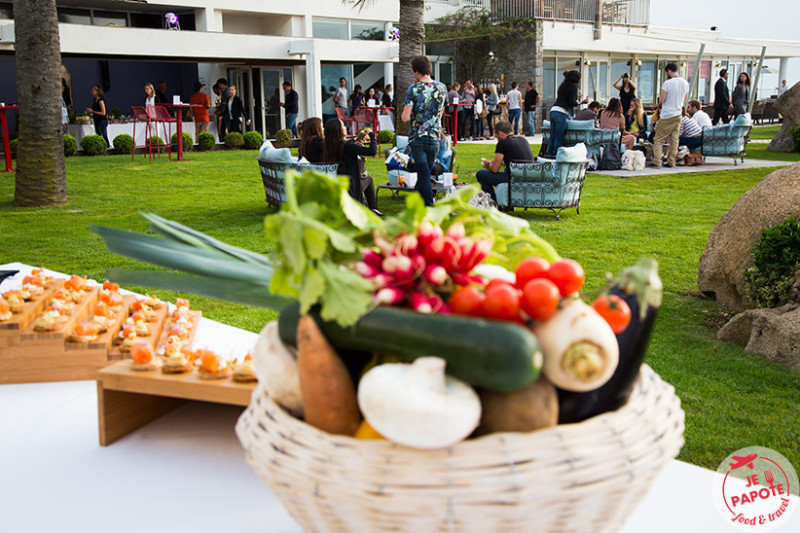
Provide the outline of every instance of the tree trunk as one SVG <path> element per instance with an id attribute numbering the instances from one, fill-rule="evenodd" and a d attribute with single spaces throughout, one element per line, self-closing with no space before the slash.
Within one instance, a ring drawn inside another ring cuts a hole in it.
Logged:
<path id="1" fill-rule="evenodd" d="M 19 108 L 19 137 L 17 149 L 17 168 L 15 182 L 15 203 L 20 206 L 39 206 L 66 203 L 66 178 L 61 121 L 61 60 L 59 32 L 55 0 L 13 0 L 15 30 L 16 77 Z"/>
<path id="2" fill-rule="evenodd" d="M 414 82 L 413 74 L 410 63 L 412 57 L 423 54 L 423 44 L 425 36 L 424 15 L 424 0 L 400 0 L 399 25 L 400 32 L 399 37 L 399 62 L 396 92 L 397 105 L 396 114 L 397 134 L 407 135 L 409 125 L 400 119 L 407 91 Z"/>

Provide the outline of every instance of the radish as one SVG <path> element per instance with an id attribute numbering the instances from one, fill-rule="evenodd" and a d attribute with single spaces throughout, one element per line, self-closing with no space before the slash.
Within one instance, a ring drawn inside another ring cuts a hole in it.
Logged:
<path id="1" fill-rule="evenodd" d="M 411 256 L 417 253 L 418 247 L 418 242 L 417 238 L 413 235 L 407 234 L 403 234 L 396 239 L 395 251 L 400 253 L 404 255 Z"/>
<path id="2" fill-rule="evenodd" d="M 462 239 L 466 236 L 465 228 L 463 224 L 459 222 L 456 222 L 449 227 L 446 233 L 446 237 L 453 240 L 458 241 Z"/>
<path id="3" fill-rule="evenodd" d="M 405 294 L 402 290 L 395 288 L 384 288 L 377 291 L 374 297 L 374 302 L 379 305 L 381 304 L 394 305 L 401 303 L 405 298 Z"/>
<path id="4" fill-rule="evenodd" d="M 431 242 L 443 236 L 443 233 L 440 227 L 433 225 L 429 220 L 425 220 L 419 225 L 417 235 L 418 245 L 418 249 L 423 252 L 427 249 Z"/>
<path id="5" fill-rule="evenodd" d="M 414 292 L 409 296 L 409 301 L 413 310 L 420 313 L 424 313 L 429 314 L 433 312 L 433 308 L 430 302 L 428 297 L 424 294 L 420 292 Z"/>
<path id="6" fill-rule="evenodd" d="M 437 263 L 442 259 L 445 249 L 445 238 L 440 236 L 441 237 L 435 237 L 423 251 L 423 255 L 428 263 Z"/>
<path id="7" fill-rule="evenodd" d="M 450 273 L 461 271 L 461 249 L 456 241 L 450 238 L 445 238 L 444 245 L 443 254 L 441 262 L 442 266 Z"/>
<path id="8" fill-rule="evenodd" d="M 445 283 L 448 277 L 446 270 L 440 265 L 428 265 L 424 272 L 424 280 L 433 285 L 441 285 Z"/>
<path id="9" fill-rule="evenodd" d="M 395 278 L 391 274 L 383 273 L 379 273 L 371 279 L 376 289 L 380 289 L 389 287 L 393 287 L 395 284 Z"/>
<path id="10" fill-rule="evenodd" d="M 361 275 L 362 277 L 370 279 L 374 277 L 379 274 L 379 270 L 375 267 L 370 265 L 365 262 L 361 261 L 362 262 L 356 262 L 353 267 L 355 271 Z"/>
<path id="11" fill-rule="evenodd" d="M 362 261 L 367 264 L 377 269 L 382 269 L 382 264 L 383 258 L 380 254 L 375 251 L 371 249 L 366 248 L 361 250 L 362 257 Z"/>

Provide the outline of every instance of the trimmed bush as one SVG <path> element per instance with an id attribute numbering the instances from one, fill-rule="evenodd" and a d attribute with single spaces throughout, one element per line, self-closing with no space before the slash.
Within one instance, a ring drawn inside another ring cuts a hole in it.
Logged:
<path id="1" fill-rule="evenodd" d="M 212 133 L 208 132 L 203 132 L 199 134 L 197 141 L 198 146 L 198 150 L 203 151 L 207 151 L 212 149 L 216 144 L 216 139 Z"/>
<path id="2" fill-rule="evenodd" d="M 790 128 L 790 133 L 792 137 L 794 144 L 794 150 L 800 153 L 800 125 Z"/>
<path id="3" fill-rule="evenodd" d="M 225 140 L 225 144 L 228 148 L 232 149 L 236 149 L 241 148 L 244 144 L 244 139 L 241 133 L 235 132 L 231 132 L 226 135 Z"/>
<path id="4" fill-rule="evenodd" d="M 243 138 L 244 142 L 244 148 L 250 150 L 259 149 L 263 142 L 263 137 L 260 132 L 251 131 L 244 134 Z"/>
<path id="5" fill-rule="evenodd" d="M 115 107 L 111 112 L 111 115 L 116 118 L 117 118 L 121 117 L 123 113 L 121 109 L 119 107 Z"/>
<path id="6" fill-rule="evenodd" d="M 87 135 L 82 138 L 80 144 L 83 151 L 86 155 L 96 156 L 105 154 L 107 150 L 106 140 L 102 136 L 96 135 Z"/>
<path id="7" fill-rule="evenodd" d="M 128 134 L 121 134 L 116 136 L 113 140 L 113 144 L 116 154 L 132 154 L 134 147 L 134 140 L 132 136 Z"/>
<path id="8" fill-rule="evenodd" d="M 10 150 L 12 157 L 16 158 L 17 154 L 17 149 L 18 139 L 15 138 L 10 140 Z"/>
<path id="9" fill-rule="evenodd" d="M 796 273 L 800 264 L 800 222 L 794 218 L 789 218 L 784 222 L 764 230 L 760 239 L 753 249 L 754 265 L 745 272 L 745 289 L 748 297 L 759 307 L 777 307 L 789 302 L 791 298 L 791 290 L 796 278 Z"/>
<path id="10" fill-rule="evenodd" d="M 183 142 L 183 151 L 191 151 L 194 145 L 193 140 L 191 136 L 188 132 L 182 132 Z M 177 146 L 177 131 L 171 136 L 171 143 L 173 146 Z"/>
<path id="11" fill-rule="evenodd" d="M 279 148 L 288 147 L 290 142 L 292 139 L 292 133 L 290 129 L 282 129 L 277 132 L 275 136 L 275 146 Z"/>
<path id="12" fill-rule="evenodd" d="M 381 144 L 393 144 L 395 136 L 393 132 L 389 130 L 381 130 L 379 133 L 379 140 Z"/>
<path id="13" fill-rule="evenodd" d="M 67 134 L 63 134 L 64 155 L 67 157 L 72 156 L 76 154 L 78 150 L 78 145 L 77 141 L 74 136 Z"/>

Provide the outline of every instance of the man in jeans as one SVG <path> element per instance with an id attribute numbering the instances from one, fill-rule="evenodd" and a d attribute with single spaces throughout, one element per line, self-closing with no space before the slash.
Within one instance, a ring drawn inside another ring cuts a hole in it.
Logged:
<path id="1" fill-rule="evenodd" d="M 431 170 L 438 152 L 441 135 L 441 120 L 445 105 L 447 90 L 444 84 L 431 80 L 432 64 L 426 56 L 420 55 L 412 58 L 411 65 L 415 83 L 410 86 L 406 96 L 401 118 L 403 122 L 411 122 L 409 133 L 409 144 L 415 164 L 418 176 L 415 188 L 421 195 L 426 206 L 433 206 L 433 197 L 431 185 Z"/>
<path id="2" fill-rule="evenodd" d="M 533 83 L 529 80 L 526 85 L 526 92 L 524 98 L 524 106 L 527 114 L 529 126 L 528 135 L 533 137 L 535 134 L 535 113 L 536 107 L 540 101 L 541 98 L 537 91 L 533 88 Z"/>
<path id="3" fill-rule="evenodd" d="M 495 187 L 502 183 L 508 183 L 508 176 L 506 171 L 500 172 L 501 166 L 508 166 L 510 162 L 531 162 L 535 160 L 528 142 L 526 138 L 512 133 L 512 127 L 509 122 L 501 121 L 495 124 L 495 133 L 498 140 L 495 151 L 494 158 L 490 160 L 482 159 L 483 169 L 476 172 L 476 178 L 483 191 L 489 193 L 493 200 L 497 203 Z"/>
<path id="4" fill-rule="evenodd" d="M 659 102 L 662 106 L 659 120 L 657 124 L 653 149 L 653 166 L 658 168 L 662 167 L 662 144 L 666 139 L 668 142 L 668 149 L 667 166 L 675 168 L 679 142 L 679 137 L 682 115 L 682 110 L 687 98 L 689 90 L 689 83 L 679 77 L 677 64 L 673 63 L 668 63 L 665 69 L 668 78 L 662 86 L 659 98 Z"/>
<path id="5" fill-rule="evenodd" d="M 286 117 L 286 127 L 292 131 L 293 137 L 298 137 L 296 123 L 297 118 L 299 111 L 299 97 L 297 92 L 292 87 L 291 83 L 287 81 L 284 81 L 283 86 L 285 93 L 285 102 L 280 104 L 285 109 Z"/>
<path id="6" fill-rule="evenodd" d="M 509 91 L 506 98 L 508 106 L 508 111 L 509 121 L 513 126 L 514 134 L 517 135 L 519 131 L 519 124 L 521 113 L 522 95 L 518 89 L 518 85 L 515 80 L 511 85 L 511 91 Z"/>

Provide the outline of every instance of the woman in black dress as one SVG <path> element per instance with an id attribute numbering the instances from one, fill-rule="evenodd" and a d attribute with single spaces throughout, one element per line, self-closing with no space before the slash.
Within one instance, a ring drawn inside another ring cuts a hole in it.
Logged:
<path id="1" fill-rule="evenodd" d="M 300 157 L 305 157 L 308 162 L 316 164 L 324 162 L 324 135 L 321 118 L 313 117 L 305 120 L 302 124 L 301 137 L 302 137 L 298 152 Z"/>
<path id="2" fill-rule="evenodd" d="M 94 99 L 93 102 L 92 107 L 86 109 L 86 111 L 92 114 L 96 135 L 99 135 L 104 138 L 107 147 L 110 144 L 107 136 L 107 128 L 108 124 L 107 113 L 107 109 L 105 104 L 103 92 L 100 86 L 96 85 L 91 88 L 91 93 Z"/>
<path id="3" fill-rule="evenodd" d="M 367 137 L 357 143 L 354 139 L 345 140 L 347 132 L 345 125 L 337 118 L 331 118 L 325 123 L 324 134 L 324 159 L 326 163 L 339 163 L 339 173 L 348 176 L 350 183 L 349 194 L 358 201 L 362 201 L 362 194 L 366 199 L 366 204 L 376 215 L 383 216 L 377 207 L 376 193 L 372 177 L 362 169 L 363 158 L 358 156 L 374 156 L 377 151 L 376 137 L 371 128 L 365 128 L 364 132 L 368 135 L 369 144 L 364 147 Z"/>
<path id="4" fill-rule="evenodd" d="M 623 73 L 613 85 L 619 92 L 619 98 L 622 108 L 623 115 L 627 115 L 628 110 L 634 98 L 636 98 L 636 86 L 631 79 L 628 73 Z"/>

